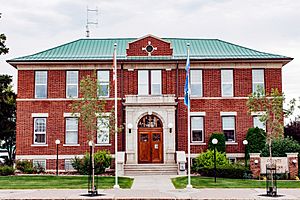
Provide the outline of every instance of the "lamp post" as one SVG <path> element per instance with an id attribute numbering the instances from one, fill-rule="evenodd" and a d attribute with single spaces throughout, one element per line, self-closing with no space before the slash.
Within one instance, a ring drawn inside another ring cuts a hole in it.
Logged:
<path id="1" fill-rule="evenodd" d="M 88 192 L 92 197 L 94 194 L 94 184 L 92 174 L 93 169 L 92 168 L 92 155 L 93 141 L 89 141 L 88 144 L 90 148 L 90 152 L 89 167 L 89 171 L 88 186 L 89 190 Z"/>
<path id="2" fill-rule="evenodd" d="M 247 162 L 246 151 L 246 147 L 248 143 L 249 142 L 245 139 L 244 141 L 243 139 L 243 143 L 245 146 L 245 169 L 247 166 Z"/>
<path id="3" fill-rule="evenodd" d="M 60 143 L 60 141 L 58 138 L 55 142 L 56 146 L 56 153 L 57 151 L 56 160 L 56 176 L 58 176 L 58 147 Z"/>
<path id="4" fill-rule="evenodd" d="M 214 172 L 215 184 L 216 182 L 216 144 L 218 143 L 218 139 L 214 138 L 213 140 L 212 138 L 212 143 L 214 146 Z"/>

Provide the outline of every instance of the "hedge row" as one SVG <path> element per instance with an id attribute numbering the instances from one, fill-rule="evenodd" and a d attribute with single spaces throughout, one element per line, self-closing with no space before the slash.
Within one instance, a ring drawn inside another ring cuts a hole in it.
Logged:
<path id="1" fill-rule="evenodd" d="M 239 179 L 248 178 L 252 178 L 251 173 L 252 172 L 248 169 L 244 169 L 246 168 L 244 166 L 236 165 L 232 164 L 234 165 L 218 166 L 216 169 L 216 175 L 217 177 L 226 178 L 235 178 Z M 199 170 L 198 172 L 203 176 L 214 177 L 214 168 L 212 167 L 204 167 L 200 169 Z"/>

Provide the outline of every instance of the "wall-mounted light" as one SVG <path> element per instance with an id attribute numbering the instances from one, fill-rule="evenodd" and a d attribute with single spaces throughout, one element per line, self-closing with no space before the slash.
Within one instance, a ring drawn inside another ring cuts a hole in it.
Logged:
<path id="1" fill-rule="evenodd" d="M 257 165 L 259 161 L 257 159 L 255 160 L 254 161 L 255 165 Z"/>
<path id="2" fill-rule="evenodd" d="M 294 159 L 292 161 L 293 165 L 296 165 L 297 161 L 298 160 Z"/>
<path id="3" fill-rule="evenodd" d="M 171 132 L 172 134 L 173 123 L 169 123 L 168 126 L 170 134 Z"/>
<path id="4" fill-rule="evenodd" d="M 133 127 L 134 126 L 130 123 L 128 123 L 127 126 L 129 133 L 131 133 L 131 131 Z"/>

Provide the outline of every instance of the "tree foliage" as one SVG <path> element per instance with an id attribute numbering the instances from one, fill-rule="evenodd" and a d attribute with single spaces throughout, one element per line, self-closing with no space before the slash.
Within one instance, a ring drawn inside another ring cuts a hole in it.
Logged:
<path id="1" fill-rule="evenodd" d="M 272 156 L 277 157 L 286 157 L 286 153 L 295 153 L 299 152 L 300 154 L 300 144 L 295 140 L 290 137 L 285 137 L 287 138 L 277 138 L 272 141 Z M 265 145 L 265 146 L 262 151 L 261 156 L 266 157 L 267 157 L 271 154 L 269 154 L 268 145 Z"/>
<path id="2" fill-rule="evenodd" d="M 299 119 L 298 119 L 294 121 L 290 121 L 290 123 L 285 126 L 284 129 L 284 134 L 285 136 L 289 136 L 296 140 L 296 141 L 300 142 L 300 123 Z"/>
<path id="3" fill-rule="evenodd" d="M 193 162 L 193 169 L 194 171 L 198 171 L 202 168 L 209 167 L 213 167 L 214 165 L 214 151 L 212 150 L 207 150 L 206 152 L 199 154 L 200 155 L 196 157 Z M 226 157 L 225 153 L 220 152 L 216 151 L 216 165 L 219 166 L 229 165 L 229 161 Z"/>
<path id="4" fill-rule="evenodd" d="M 247 157 L 249 157 L 249 153 L 261 153 L 262 149 L 265 147 L 266 141 L 266 133 L 264 130 L 257 127 L 253 128 L 249 128 L 246 137 L 247 142 L 248 140 L 248 146 L 247 144 L 246 149 Z"/>
<path id="5" fill-rule="evenodd" d="M 16 94 L 13 92 L 11 82 L 12 84 L 12 77 L 7 75 L 0 75 L 0 135 L 1 147 L 7 150 L 9 155 L 7 164 L 12 165 L 15 155 L 16 134 L 15 136 L 16 123 L 15 121 L 16 115 Z"/>
<path id="6" fill-rule="evenodd" d="M 0 36 L 0 55 L 5 54 L 7 54 L 9 50 L 9 48 L 7 48 L 5 42 L 6 42 L 6 38 L 5 34 L 1 33 Z M 1 14 L 3 13 L 0 13 L 0 17 L 1 19 Z"/>
<path id="7" fill-rule="evenodd" d="M 216 148 L 218 152 L 225 152 L 226 150 L 225 139 L 225 135 L 222 133 L 212 133 L 209 140 L 209 144 L 208 148 L 211 150 L 214 150 L 214 147 L 215 145 L 212 144 L 212 139 L 216 138 L 218 141 L 218 143 L 216 144 Z"/>

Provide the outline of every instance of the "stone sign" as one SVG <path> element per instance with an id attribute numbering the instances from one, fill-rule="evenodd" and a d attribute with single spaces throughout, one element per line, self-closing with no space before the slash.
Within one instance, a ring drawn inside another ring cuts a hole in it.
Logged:
<path id="1" fill-rule="evenodd" d="M 272 162 L 276 164 L 276 173 L 287 173 L 289 172 L 288 161 L 287 157 L 272 157 Z M 270 164 L 270 157 L 261 157 L 261 163 L 260 170 L 261 168 L 261 173 L 264 174 L 266 173 L 266 165 L 269 164 Z"/>

